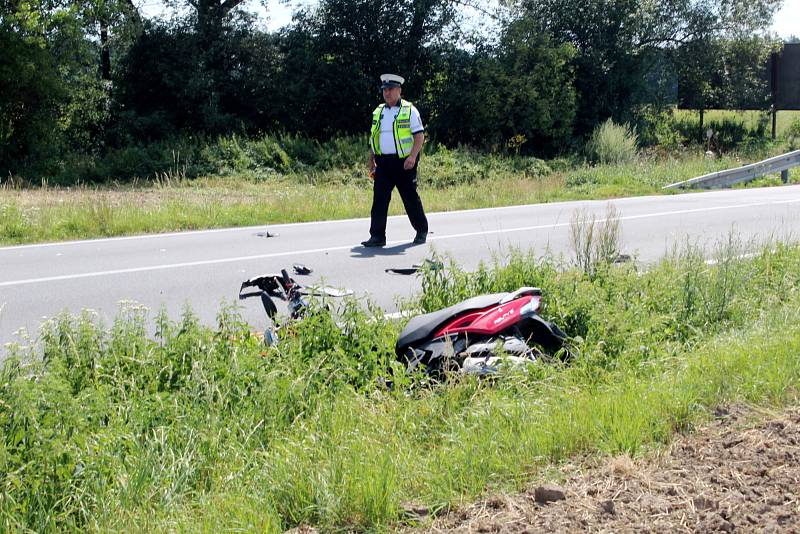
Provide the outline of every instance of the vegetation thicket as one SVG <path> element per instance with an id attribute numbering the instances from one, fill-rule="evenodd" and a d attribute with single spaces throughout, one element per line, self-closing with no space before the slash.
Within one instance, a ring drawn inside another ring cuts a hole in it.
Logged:
<path id="1" fill-rule="evenodd" d="M 150 179 L 173 168 L 179 158 L 191 157 L 201 175 L 212 171 L 243 143 L 254 149 L 239 163 L 281 172 L 322 152 L 337 160 L 353 154 L 332 155 L 338 139 L 367 131 L 371 108 L 380 100 L 376 81 L 382 72 L 402 72 L 408 80 L 403 92 L 421 108 L 430 138 L 452 149 L 461 144 L 487 152 L 542 157 L 578 153 L 594 129 L 608 120 L 631 125 L 645 146 L 656 138 L 645 134 L 650 119 L 679 102 L 695 109 L 767 107 L 766 56 L 779 45 L 765 33 L 780 0 L 722 3 L 709 0 L 693 1 L 529 0 L 488 11 L 485 6 L 475 6 L 492 28 L 480 32 L 456 0 L 325 0 L 296 12 L 292 25 L 269 33 L 243 8 L 243 0 L 175 0 L 172 19 L 147 19 L 130 0 L 5 0 L 0 3 L 0 80 L 0 177 L 65 184 Z M 705 137 L 693 133 L 687 140 L 701 143 Z M 291 157 L 293 149 L 304 150 L 304 157 Z"/>
<path id="2" fill-rule="evenodd" d="M 477 294 L 534 286 L 544 287 L 545 315 L 570 334 L 576 358 L 568 365 L 540 362 L 520 372 L 508 372 L 491 381 L 453 375 L 446 384 L 431 385 L 393 363 L 393 344 L 400 325 L 351 301 L 343 303 L 337 321 L 322 305 L 291 327 L 276 348 L 266 348 L 231 308 L 221 309 L 216 329 L 203 328 L 188 310 L 177 323 L 160 314 L 155 336 L 146 330 L 147 309 L 125 306 L 112 325 L 103 326 L 90 314 L 57 317 L 42 328 L 43 358 L 30 347 L 17 346 L 0 370 L 0 520 L 3 531 L 138 531 L 239 529 L 276 532 L 304 523 L 327 529 L 374 530 L 404 520 L 403 507 L 412 502 L 438 511 L 494 488 L 515 489 L 552 463 L 582 452 L 636 454 L 690 427 L 721 402 L 781 403 L 797 399 L 800 340 L 800 248 L 777 243 L 754 249 L 732 238 L 719 245 L 713 262 L 706 261 L 699 249 L 688 245 L 646 270 L 636 263 L 614 264 L 607 255 L 595 255 L 589 272 L 568 268 L 560 260 L 516 253 L 469 273 L 454 265 L 422 272 L 423 294 L 408 305 L 430 311 Z M 381 386 L 390 376 L 395 388 Z"/>

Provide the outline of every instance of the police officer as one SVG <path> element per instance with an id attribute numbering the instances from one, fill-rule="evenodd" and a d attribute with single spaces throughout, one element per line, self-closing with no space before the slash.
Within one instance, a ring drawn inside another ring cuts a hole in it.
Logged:
<path id="1" fill-rule="evenodd" d="M 369 141 L 370 147 L 368 164 L 373 183 L 373 202 L 371 212 L 370 238 L 361 244 L 366 247 L 383 247 L 386 243 L 386 226 L 388 209 L 394 187 L 398 189 L 407 214 L 416 233 L 413 244 L 424 244 L 427 240 L 428 224 L 417 188 L 417 172 L 418 160 L 424 141 L 424 130 L 418 110 L 409 102 L 401 98 L 401 87 L 405 79 L 395 74 L 383 74 L 381 78 L 381 87 L 385 103 L 380 104 L 373 112 L 372 127 Z"/>

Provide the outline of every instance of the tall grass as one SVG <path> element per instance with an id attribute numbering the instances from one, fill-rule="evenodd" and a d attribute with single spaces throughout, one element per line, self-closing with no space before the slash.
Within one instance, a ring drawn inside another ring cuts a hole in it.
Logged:
<path id="1" fill-rule="evenodd" d="M 587 154 L 592 161 L 603 164 L 616 164 L 633 162 L 636 158 L 638 153 L 638 136 L 628 123 L 620 125 L 609 119 L 595 128 L 586 147 Z"/>
<path id="2" fill-rule="evenodd" d="M 609 265 L 590 276 L 554 260 L 518 253 L 468 273 L 453 264 L 423 273 L 419 305 L 430 311 L 473 295 L 532 285 L 545 288 L 545 314 L 572 336 L 578 358 L 571 366 L 541 365 L 491 381 L 465 377 L 434 388 L 420 387 L 393 362 L 393 344 L 400 326 L 350 300 L 342 304 L 337 321 L 321 306 L 291 328 L 278 346 L 266 349 L 233 309 L 222 309 L 215 329 L 204 328 L 188 310 L 176 323 L 160 314 L 155 337 L 146 330 L 146 310 L 127 305 L 112 324 L 104 327 L 91 314 L 63 316 L 44 325 L 41 358 L 29 348 L 15 348 L 0 370 L 0 529 L 5 531 L 214 530 L 279 531 L 299 524 L 358 531 L 381 529 L 401 519 L 404 503 L 413 502 L 441 510 L 493 488 L 516 488 L 551 463 L 581 452 L 636 453 L 689 427 L 711 407 L 729 401 L 778 402 L 790 398 L 800 380 L 800 310 L 800 248 L 777 243 L 757 250 L 754 257 L 742 257 L 747 246 L 733 238 L 720 244 L 717 262 L 708 264 L 697 249 L 682 249 L 646 271 L 633 264 Z M 389 373 L 400 386 L 390 391 L 380 385 Z"/>
<path id="3" fill-rule="evenodd" d="M 607 207 L 605 218 L 598 221 L 595 215 L 589 213 L 584 210 L 579 210 L 574 213 L 570 226 L 570 241 L 574 253 L 575 265 L 593 278 L 600 268 L 606 268 L 618 259 L 621 246 L 620 213 L 610 202 Z"/>
<path id="4" fill-rule="evenodd" d="M 762 123 L 771 123 L 771 117 L 769 111 L 745 110 L 705 110 L 704 115 L 704 120 L 707 124 L 722 123 L 726 121 L 735 121 L 742 124 L 747 130 L 754 131 L 760 129 Z M 792 123 L 800 118 L 800 111 L 794 110 L 778 110 L 776 118 L 776 132 L 779 136 L 784 134 L 786 130 Z M 676 109 L 672 113 L 676 119 L 680 121 L 693 122 L 699 124 L 699 112 L 694 110 L 680 110 Z"/>

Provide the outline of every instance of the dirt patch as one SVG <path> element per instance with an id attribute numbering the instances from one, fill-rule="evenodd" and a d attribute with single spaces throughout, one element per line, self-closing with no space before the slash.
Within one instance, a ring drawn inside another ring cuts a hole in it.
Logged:
<path id="1" fill-rule="evenodd" d="M 538 503 L 536 490 L 552 482 L 541 479 L 523 494 L 494 496 L 438 519 L 425 530 L 436 532 L 643 532 L 800 532 L 800 406 L 777 416 L 762 417 L 756 422 L 755 413 L 739 408 L 718 409 L 714 421 L 690 435 L 680 437 L 657 455 L 633 460 L 625 456 L 563 467 L 564 482 L 558 483 L 566 498 Z"/>

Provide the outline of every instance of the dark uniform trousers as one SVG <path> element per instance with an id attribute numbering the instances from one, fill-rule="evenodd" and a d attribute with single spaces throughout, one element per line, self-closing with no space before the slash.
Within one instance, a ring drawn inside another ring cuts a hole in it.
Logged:
<path id="1" fill-rule="evenodd" d="M 417 168 L 419 161 L 419 155 L 415 165 L 411 170 L 404 170 L 403 165 L 405 160 L 394 155 L 376 155 L 376 169 L 373 187 L 373 203 L 371 211 L 371 219 L 370 234 L 371 238 L 384 240 L 386 235 L 387 214 L 393 188 L 397 187 L 410 222 L 417 233 L 428 233 L 428 223 L 417 188 Z"/>

